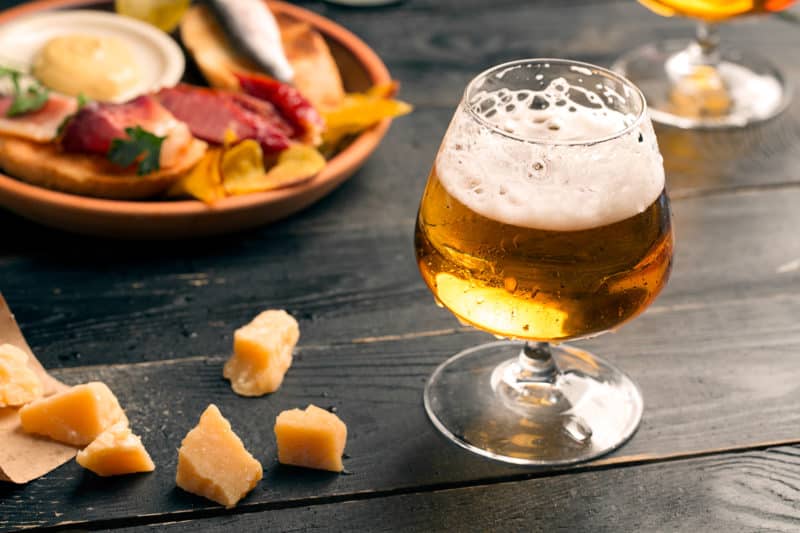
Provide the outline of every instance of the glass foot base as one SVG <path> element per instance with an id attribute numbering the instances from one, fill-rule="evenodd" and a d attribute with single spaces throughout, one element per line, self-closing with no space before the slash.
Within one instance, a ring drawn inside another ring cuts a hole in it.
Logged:
<path id="1" fill-rule="evenodd" d="M 547 466 L 564 465 L 585 461 L 607 453 L 619 447 L 629 439 L 639 425 L 643 408 L 641 394 L 632 380 L 610 364 L 584 351 L 564 345 L 549 347 L 557 369 L 548 381 L 536 381 L 520 377 L 519 356 L 525 343 L 516 341 L 498 341 L 466 350 L 453 357 L 438 367 L 426 385 L 424 397 L 426 411 L 434 425 L 450 440 L 462 447 L 486 457 L 514 464 Z"/>
<path id="2" fill-rule="evenodd" d="M 611 68 L 626 77 L 641 89 L 646 98 L 652 119 L 657 122 L 685 129 L 740 127 L 770 119 L 784 110 L 790 99 L 790 88 L 778 69 L 762 58 L 733 50 L 720 49 L 714 66 L 697 63 L 700 51 L 696 44 L 687 46 L 687 41 L 667 41 L 643 46 L 630 52 L 619 59 Z"/>

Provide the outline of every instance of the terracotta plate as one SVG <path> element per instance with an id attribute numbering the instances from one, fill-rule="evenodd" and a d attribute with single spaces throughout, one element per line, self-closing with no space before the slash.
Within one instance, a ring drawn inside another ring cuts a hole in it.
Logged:
<path id="1" fill-rule="evenodd" d="M 283 218 L 308 206 L 330 192 L 354 173 L 378 145 L 390 125 L 391 120 L 385 120 L 358 137 L 344 150 L 331 159 L 323 171 L 313 179 L 297 186 L 261 193 L 226 198 L 209 207 L 198 201 L 125 201 L 98 199 L 58 192 L 31 185 L 0 173 L 0 206 L 31 220 L 60 229 L 81 233 L 123 238 L 172 238 L 202 236 L 230 232 L 265 224 Z M 338 64 L 347 91 L 359 91 L 377 83 L 390 81 L 389 73 L 380 58 L 362 41 L 352 33 L 328 19 L 296 6 L 277 1 L 270 4 L 271 9 L 307 22 L 316 28 L 325 37 Z M 84 7 L 98 4 L 89 0 L 46 0 L 30 3 L 0 13 L 0 24 L 25 15 L 48 9 Z"/>

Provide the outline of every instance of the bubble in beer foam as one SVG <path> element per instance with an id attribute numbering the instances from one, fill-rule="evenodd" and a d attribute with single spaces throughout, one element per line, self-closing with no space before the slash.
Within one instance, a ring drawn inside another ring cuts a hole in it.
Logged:
<path id="1" fill-rule="evenodd" d="M 512 225 L 546 230 L 571 231 L 594 228 L 623 220 L 643 211 L 658 198 L 664 187 L 663 164 L 651 123 L 647 119 L 622 135 L 600 142 L 595 141 L 617 135 L 635 123 L 637 117 L 608 108 L 607 101 L 624 98 L 605 86 L 599 95 L 559 78 L 538 90 L 501 90 L 477 93 L 471 101 L 459 106 L 449 127 L 435 163 L 438 177 L 447 191 L 467 207 L 488 218 Z M 484 123 L 476 120 L 466 106 L 483 118 Z"/>

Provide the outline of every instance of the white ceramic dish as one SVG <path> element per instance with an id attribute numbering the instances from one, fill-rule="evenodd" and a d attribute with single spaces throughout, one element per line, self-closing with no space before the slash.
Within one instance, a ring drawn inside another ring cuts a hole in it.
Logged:
<path id="1" fill-rule="evenodd" d="M 86 10 L 46 11 L 16 19 L 0 26 L 0 64 L 28 71 L 36 55 L 46 42 L 54 37 L 70 34 L 98 36 L 112 36 L 121 40 L 127 45 L 139 67 L 141 78 L 137 84 L 118 96 L 114 101 L 121 102 L 126 101 L 140 94 L 157 90 L 162 87 L 175 85 L 181 78 L 185 67 L 184 55 L 175 41 L 158 29 L 137 20 L 109 13 Z"/>

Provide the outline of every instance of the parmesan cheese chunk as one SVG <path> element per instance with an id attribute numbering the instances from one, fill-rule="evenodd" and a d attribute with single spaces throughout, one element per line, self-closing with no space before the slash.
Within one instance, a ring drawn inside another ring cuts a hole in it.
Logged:
<path id="1" fill-rule="evenodd" d="M 228 508 L 234 507 L 238 501 L 254 488 L 262 478 L 263 472 L 261 464 L 248 452 L 239 437 L 232 431 L 230 423 L 222 415 L 217 407 L 211 403 L 201 416 L 199 423 L 185 437 L 178 452 L 178 463 L 176 479 L 177 485 L 188 492 L 202 496 L 221 504 Z"/>
<path id="2" fill-rule="evenodd" d="M 24 431 L 46 436 L 58 441 L 77 446 L 83 446 L 89 444 L 111 425 L 121 421 L 127 425 L 127 419 L 117 399 L 109 388 L 100 381 L 75 386 L 55 395 L 37 400 L 22 407 L 19 412 L 21 423 Z"/>
<path id="3" fill-rule="evenodd" d="M 279 463 L 338 472 L 343 471 L 342 455 L 344 451 L 347 434 L 347 427 L 335 414 L 310 404 L 305 411 L 299 409 L 285 410 L 278 415 L 274 429 L 277 441 Z"/>
<path id="4" fill-rule="evenodd" d="M 28 355 L 20 349 L 10 344 L 2 344 L 0 348 L 0 408 L 11 406 L 20 406 L 30 402 L 42 396 L 43 388 L 41 381 L 33 370 L 27 365 Z"/>
<path id="5" fill-rule="evenodd" d="M 234 355 L 226 362 L 223 372 L 224 377 L 230 380 L 233 391 L 242 396 L 259 396 L 276 391 L 281 385 L 285 375 L 292 362 L 292 352 L 299 338 L 299 325 L 292 316 L 281 310 L 268 310 L 260 314 L 248 324 L 236 330 L 234 337 Z"/>
<path id="6" fill-rule="evenodd" d="M 113 425 L 102 433 L 83 450 L 77 454 L 77 462 L 82 466 L 101 476 L 108 476 L 153 471 L 155 466 L 139 437 L 133 434 L 124 421 Z"/>

